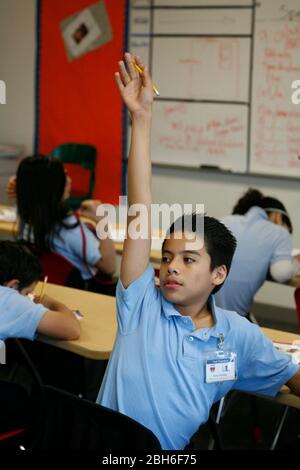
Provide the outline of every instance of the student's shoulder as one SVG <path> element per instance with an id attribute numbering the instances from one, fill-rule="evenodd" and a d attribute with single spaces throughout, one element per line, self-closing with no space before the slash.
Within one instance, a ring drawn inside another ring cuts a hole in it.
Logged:
<path id="1" fill-rule="evenodd" d="M 220 219 L 223 224 L 227 226 L 236 225 L 240 224 L 241 223 L 245 220 L 245 217 L 240 215 L 231 215 L 233 214 L 224 216 Z"/>
<path id="2" fill-rule="evenodd" d="M 249 337 L 250 338 L 255 334 L 261 334 L 259 326 L 252 323 L 246 318 L 238 314 L 237 312 L 220 308 L 218 306 L 218 315 L 222 320 L 223 324 L 225 324 L 228 331 L 235 336 L 241 338 L 245 338 Z"/>
<path id="3" fill-rule="evenodd" d="M 287 229 L 282 226 L 276 224 L 272 224 L 275 226 L 275 231 L 273 231 L 277 234 L 278 238 L 285 240 L 290 240 L 292 239 L 291 235 Z"/>
<path id="4" fill-rule="evenodd" d="M 77 216 L 75 214 L 71 213 L 70 212 L 63 220 L 63 226 L 66 227 L 78 227 L 79 225 L 79 220 Z"/>
<path id="5" fill-rule="evenodd" d="M 160 295 L 160 290 L 155 285 L 155 278 L 154 271 L 153 267 L 149 264 L 143 273 L 136 279 L 127 287 L 125 288 L 122 283 L 121 276 L 119 279 L 117 287 L 117 299 L 127 300 L 131 298 L 140 298 L 140 299 L 144 297 L 148 298 L 157 299 Z"/>
<path id="6" fill-rule="evenodd" d="M 17 299 L 20 295 L 16 290 L 2 285 L 0 285 L 0 302 L 4 302 L 4 301 Z"/>
<path id="7" fill-rule="evenodd" d="M 240 315 L 235 311 L 231 310 L 229 310 L 219 307 L 214 307 L 217 309 L 218 317 L 221 317 L 224 322 L 228 325 L 226 326 L 231 327 L 243 325 L 246 321 L 249 323 L 247 319 L 244 317 Z"/>
<path id="8" fill-rule="evenodd" d="M 21 295 L 18 291 L 4 286 L 0 286 L 0 308 L 6 307 L 6 313 L 13 312 L 17 315 L 21 314 L 25 312 L 32 313 L 37 313 L 42 311 L 44 312 L 48 310 L 40 304 L 34 303 L 29 297 Z"/>

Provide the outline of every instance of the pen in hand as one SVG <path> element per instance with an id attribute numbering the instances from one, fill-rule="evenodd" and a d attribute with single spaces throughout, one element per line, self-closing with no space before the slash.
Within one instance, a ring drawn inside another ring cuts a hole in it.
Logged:
<path id="1" fill-rule="evenodd" d="M 139 73 L 141 76 L 143 73 L 143 71 L 134 61 L 133 64 L 136 69 Z M 154 84 L 153 83 L 152 88 L 153 90 L 157 96 L 159 96 L 159 92 Z"/>
<path id="2" fill-rule="evenodd" d="M 48 276 L 45 276 L 44 279 L 42 286 L 41 291 L 39 298 L 39 301 L 42 302 L 42 299 L 44 295 L 47 281 L 48 281 Z"/>

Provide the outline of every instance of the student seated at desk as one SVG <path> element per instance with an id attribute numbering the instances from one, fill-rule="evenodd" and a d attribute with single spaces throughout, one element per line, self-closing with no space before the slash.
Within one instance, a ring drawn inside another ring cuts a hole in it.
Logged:
<path id="1" fill-rule="evenodd" d="M 300 370 L 287 355 L 277 351 L 257 326 L 233 312 L 229 312 L 217 307 L 211 294 L 220 289 L 229 271 L 236 244 L 235 238 L 225 226 L 216 219 L 199 214 L 184 216 L 172 225 L 163 245 L 160 272 L 160 289 L 155 286 L 153 269 L 149 264 L 151 241 L 151 158 L 150 153 L 153 89 L 148 70 L 137 56 L 135 60 L 143 72 L 142 78 L 137 74 L 131 54 L 125 53 L 126 68 L 123 61 L 119 62 L 119 71 L 116 75 L 116 82 L 124 102 L 131 113 L 132 131 L 128 170 L 128 193 L 129 207 L 135 204 L 135 215 L 128 216 L 127 235 L 124 244 L 120 279 L 117 289 L 117 310 L 118 330 L 115 343 L 97 401 L 101 404 L 124 413 L 151 429 L 160 441 L 163 449 L 183 449 L 201 424 L 207 421 L 211 406 L 232 389 L 255 392 L 273 396 L 286 383 L 294 392 L 300 395 Z M 137 237 L 133 227 L 141 223 L 148 228 L 148 238 Z M 195 232 L 195 227 L 202 227 L 204 222 L 204 231 Z"/>
<path id="2" fill-rule="evenodd" d="M 67 175 L 61 162 L 57 158 L 35 155 L 22 160 L 18 168 L 15 185 L 16 189 L 17 207 L 20 229 L 20 238 L 35 244 L 37 252 L 52 251 L 64 257 L 79 270 L 82 279 L 93 291 L 95 286 L 93 280 L 98 271 L 105 276 L 112 276 L 115 270 L 116 256 L 113 241 L 109 238 L 101 239 L 100 243 L 98 237 L 80 221 L 78 216 L 85 216 L 96 223 L 101 219 L 96 214 L 96 210 L 101 201 L 88 200 L 83 202 L 77 214 L 72 213 L 64 201 L 70 196 L 71 180 Z M 13 179 L 11 179 L 7 191 L 12 194 Z"/>
<path id="3" fill-rule="evenodd" d="M 221 307 L 238 312 L 240 315 L 248 317 L 255 295 L 269 275 L 273 280 L 281 283 L 289 281 L 298 270 L 300 257 L 292 258 L 292 224 L 288 213 L 284 205 L 277 199 L 263 195 L 260 191 L 250 188 L 236 204 L 231 215 L 221 219 L 237 239 L 237 248 L 233 260 L 230 272 L 222 289 L 215 296 L 216 304 Z"/>
<path id="4" fill-rule="evenodd" d="M 42 274 L 41 266 L 38 259 L 24 246 L 18 242 L 4 241 L 0 241 L 0 339 L 5 340 L 10 337 L 21 338 L 32 340 L 35 338 L 37 332 L 54 338 L 68 340 L 77 339 L 80 334 L 80 326 L 72 311 L 63 304 L 45 295 L 41 300 L 37 299 L 33 302 L 28 296 L 34 289 Z"/>

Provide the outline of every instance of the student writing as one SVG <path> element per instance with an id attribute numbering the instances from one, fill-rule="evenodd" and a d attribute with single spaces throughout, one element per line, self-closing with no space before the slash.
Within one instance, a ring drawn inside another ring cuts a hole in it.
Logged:
<path id="1" fill-rule="evenodd" d="M 10 337 L 15 337 L 33 340 L 38 332 L 39 333 L 59 339 L 71 340 L 79 338 L 80 332 L 80 324 L 73 314 L 73 312 L 63 304 L 44 294 L 40 304 L 38 297 L 34 303 L 27 295 L 33 292 L 42 273 L 41 267 L 37 258 L 24 246 L 18 242 L 4 241 L 0 241 L 0 339 L 5 340 Z"/>

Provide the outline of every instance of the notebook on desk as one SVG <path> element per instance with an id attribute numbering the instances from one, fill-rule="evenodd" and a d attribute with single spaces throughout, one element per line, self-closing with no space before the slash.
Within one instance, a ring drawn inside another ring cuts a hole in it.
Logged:
<path id="1" fill-rule="evenodd" d="M 292 362 L 296 364 L 300 365 L 300 343 L 299 341 L 292 343 L 284 343 L 276 342 L 272 341 L 276 349 L 287 354 L 292 358 Z"/>

